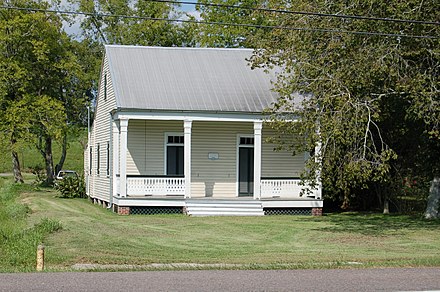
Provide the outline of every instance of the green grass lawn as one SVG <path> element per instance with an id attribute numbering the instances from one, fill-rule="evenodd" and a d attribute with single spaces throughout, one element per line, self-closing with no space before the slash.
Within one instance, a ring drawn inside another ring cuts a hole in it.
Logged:
<path id="1" fill-rule="evenodd" d="M 172 263 L 233 264 L 243 265 L 242 268 L 308 268 L 394 266 L 440 266 L 440 221 L 425 221 L 419 218 L 407 216 L 386 216 L 379 214 L 331 214 L 320 217 L 297 216 L 233 217 L 190 217 L 183 215 L 142 215 L 120 216 L 91 203 L 84 199 L 62 199 L 57 197 L 55 191 L 48 189 L 34 190 L 26 187 L 18 199 L 30 209 L 26 221 L 27 229 L 40 223 L 45 217 L 62 224 L 62 230 L 52 230 L 44 236 L 43 240 L 46 246 L 46 267 L 50 270 L 59 270 L 68 269 L 76 263 L 145 265 L 152 263 Z M 3 271 L 18 270 L 1 264 Z"/>

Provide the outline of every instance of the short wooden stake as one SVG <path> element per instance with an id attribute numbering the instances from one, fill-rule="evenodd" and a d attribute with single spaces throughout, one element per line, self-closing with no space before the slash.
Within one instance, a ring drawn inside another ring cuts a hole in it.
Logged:
<path id="1" fill-rule="evenodd" d="M 42 245 L 38 245 L 37 250 L 37 263 L 36 270 L 39 271 L 43 271 L 44 269 L 44 249 L 45 249 L 44 245 L 40 244 Z"/>

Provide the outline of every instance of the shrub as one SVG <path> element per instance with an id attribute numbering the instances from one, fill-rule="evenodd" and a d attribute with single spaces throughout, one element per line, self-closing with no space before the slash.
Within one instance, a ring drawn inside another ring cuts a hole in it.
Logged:
<path id="1" fill-rule="evenodd" d="M 57 189 L 60 193 L 62 198 L 86 198 L 86 192 L 84 178 L 83 176 L 73 177 L 74 176 L 69 176 L 57 182 L 56 187 Z"/>
<path id="2" fill-rule="evenodd" d="M 35 184 L 39 185 L 46 181 L 46 177 L 47 179 L 45 168 L 38 164 L 30 168 L 31 172 L 31 173 L 35 175 Z"/>

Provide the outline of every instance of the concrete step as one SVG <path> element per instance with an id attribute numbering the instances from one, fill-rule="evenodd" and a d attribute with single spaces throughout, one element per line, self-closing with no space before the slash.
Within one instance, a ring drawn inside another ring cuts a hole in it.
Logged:
<path id="1" fill-rule="evenodd" d="M 241 217 L 250 216 L 264 216 L 264 212 L 239 212 L 235 211 L 227 212 L 215 212 L 205 211 L 202 211 L 198 212 L 188 212 L 188 215 L 194 217 L 199 217 L 218 216 L 243 216 Z"/>

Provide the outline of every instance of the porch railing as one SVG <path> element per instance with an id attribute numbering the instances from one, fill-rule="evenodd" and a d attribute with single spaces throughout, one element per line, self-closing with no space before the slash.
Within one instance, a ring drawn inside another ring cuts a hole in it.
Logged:
<path id="1" fill-rule="evenodd" d="M 261 198 L 283 198 L 288 199 L 311 198 L 317 198 L 317 194 L 318 194 L 316 190 L 311 190 L 311 193 L 307 193 L 305 190 L 302 194 L 301 191 L 307 187 L 300 184 L 301 179 L 297 178 L 265 178 L 261 180 Z"/>
<path id="2" fill-rule="evenodd" d="M 152 195 L 163 196 L 171 195 L 178 196 L 184 196 L 185 192 L 185 178 L 179 177 L 127 177 L 127 196 L 133 195 L 152 196 Z"/>

